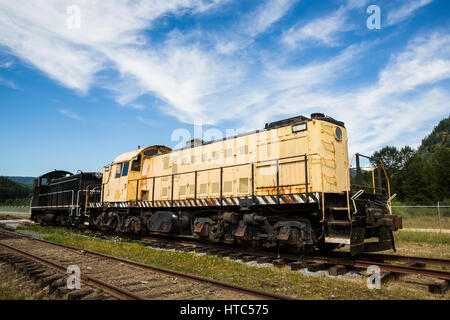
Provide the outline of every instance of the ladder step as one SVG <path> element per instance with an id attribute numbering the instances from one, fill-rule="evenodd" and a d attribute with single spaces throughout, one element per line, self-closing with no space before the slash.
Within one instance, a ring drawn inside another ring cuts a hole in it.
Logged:
<path id="1" fill-rule="evenodd" d="M 350 244 L 350 238 L 348 237 L 336 236 L 332 236 L 334 237 L 325 237 L 325 243 L 329 243 L 344 244 Z"/>
<path id="2" fill-rule="evenodd" d="M 330 209 L 333 211 L 348 211 L 348 208 L 346 207 L 331 207 Z"/>
<path id="3" fill-rule="evenodd" d="M 343 220 L 334 220 L 332 221 L 328 221 L 328 225 L 347 226 L 351 226 L 352 222 L 353 221 Z"/>

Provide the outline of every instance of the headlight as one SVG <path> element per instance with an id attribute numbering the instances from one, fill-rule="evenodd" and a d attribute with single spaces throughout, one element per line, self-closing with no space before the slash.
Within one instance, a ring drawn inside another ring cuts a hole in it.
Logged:
<path id="1" fill-rule="evenodd" d="M 293 125 L 292 128 L 293 133 L 294 133 L 307 130 L 307 123 L 303 123 L 301 124 Z"/>
<path id="2" fill-rule="evenodd" d="M 341 139 L 342 141 L 342 131 L 340 127 L 336 127 L 335 130 L 335 135 L 336 139 L 340 141 Z"/>

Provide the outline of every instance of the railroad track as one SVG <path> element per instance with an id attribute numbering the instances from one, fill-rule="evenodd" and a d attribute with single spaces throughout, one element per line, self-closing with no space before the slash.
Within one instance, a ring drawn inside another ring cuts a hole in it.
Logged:
<path id="1" fill-rule="evenodd" d="M 305 263 L 318 263 L 324 265 L 341 265 L 349 267 L 365 269 L 372 265 L 376 265 L 380 268 L 382 272 L 391 272 L 397 274 L 411 274 L 428 276 L 428 277 L 450 281 L 450 271 L 426 268 L 426 266 L 446 267 L 450 267 L 450 259 L 445 259 L 389 254 L 379 254 L 375 253 L 363 254 L 353 257 L 349 253 L 336 251 L 330 253 L 326 256 L 316 252 L 306 255 L 301 256 L 287 253 L 248 249 L 240 247 L 235 247 L 224 245 L 210 244 L 194 239 L 183 239 L 158 235 L 142 237 L 139 241 L 141 244 L 158 248 L 175 249 L 202 252 L 209 254 L 216 255 L 228 256 L 234 259 L 243 259 L 247 261 L 256 261 L 269 262 L 276 261 L 276 264 L 280 265 L 292 263 L 300 263 L 301 266 Z M 404 262 L 404 265 L 393 264 L 393 262 Z M 135 241 L 131 236 L 130 240 Z M 319 265 L 317 269 L 321 269 Z"/>
<path id="2" fill-rule="evenodd" d="M 317 252 L 302 256 L 288 253 L 249 249 L 224 245 L 211 244 L 196 239 L 158 235 L 149 235 L 142 237 L 120 235 L 122 239 L 138 242 L 146 246 L 165 249 L 173 249 L 183 251 L 192 251 L 229 258 L 246 262 L 271 263 L 276 266 L 290 265 L 292 270 L 307 269 L 312 272 L 323 270 L 329 270 L 330 275 L 336 276 L 345 274 L 348 269 L 366 270 L 370 266 L 375 265 L 379 267 L 385 281 L 392 276 L 396 277 L 404 275 L 415 275 L 424 276 L 444 282 L 439 285 L 444 289 L 439 289 L 438 292 L 447 290 L 450 279 L 450 271 L 443 270 L 450 265 L 450 260 L 433 258 L 387 254 L 364 254 L 354 257 L 345 252 L 332 252 L 325 256 Z M 105 239 L 117 238 L 117 234 L 108 235 L 102 232 L 82 229 L 83 234 L 98 236 Z M 433 292 L 432 288 L 435 284 L 430 284 L 429 290 Z"/>
<path id="3" fill-rule="evenodd" d="M 236 285 L 204 277 L 152 266 L 91 251 L 38 239 L 15 232 L 0 229 L 0 247 L 12 253 L 17 254 L 38 263 L 55 269 L 61 272 L 66 272 L 68 264 L 80 266 L 82 282 L 87 285 L 94 287 L 100 287 L 108 294 L 120 300 L 176 299 L 182 299 L 186 300 L 199 299 L 206 296 L 221 299 L 237 299 L 241 300 L 254 299 L 288 300 L 293 298 L 285 296 Z"/>
<path id="4" fill-rule="evenodd" d="M 299 256 L 294 254 L 249 249 L 224 245 L 210 244 L 192 239 L 183 239 L 170 237 L 166 238 L 159 236 L 147 236 L 138 241 L 145 245 L 160 248 L 186 250 L 190 251 L 203 252 L 207 254 L 227 256 L 233 259 L 242 259 L 246 262 L 252 261 L 269 262 L 275 261 L 276 265 L 281 266 L 287 264 L 294 263 L 296 271 L 300 267 L 309 264 L 318 264 L 309 269 L 312 271 L 321 270 L 326 266 L 344 266 L 353 268 L 366 269 L 372 265 L 377 265 L 382 272 L 406 275 L 421 275 L 441 280 L 450 281 L 450 272 L 445 270 L 433 268 L 426 268 L 426 266 L 445 267 L 450 267 L 450 259 L 443 259 L 413 256 L 409 256 L 390 254 L 362 254 L 353 258 L 348 252 L 332 252 L 325 256 L 322 254 L 315 252 L 308 255 Z M 405 262 L 402 265 L 394 264 L 396 262 Z"/>

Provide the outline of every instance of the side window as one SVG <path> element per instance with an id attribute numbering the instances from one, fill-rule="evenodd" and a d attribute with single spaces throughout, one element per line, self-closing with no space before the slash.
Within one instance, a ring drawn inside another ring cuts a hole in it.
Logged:
<path id="1" fill-rule="evenodd" d="M 132 163 L 131 170 L 137 172 L 139 172 L 141 169 L 141 155 L 140 155 L 134 159 Z"/>
<path id="2" fill-rule="evenodd" d="M 116 173 L 115 178 L 120 178 L 123 164 L 121 163 L 119 164 L 117 164 L 116 167 Z"/>
<path id="3" fill-rule="evenodd" d="M 123 166 L 122 177 L 127 176 L 128 176 L 129 166 L 130 163 L 128 162 L 124 163 Z"/>

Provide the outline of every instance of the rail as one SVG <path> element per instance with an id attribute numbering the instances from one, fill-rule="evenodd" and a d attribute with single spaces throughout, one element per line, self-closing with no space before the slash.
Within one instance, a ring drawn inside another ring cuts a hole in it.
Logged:
<path id="1" fill-rule="evenodd" d="M 104 258 L 137 268 L 171 276 L 180 278 L 188 281 L 200 283 L 207 283 L 215 287 L 243 294 L 251 295 L 260 299 L 279 300 L 296 300 L 292 297 L 251 288 L 238 285 L 198 275 L 178 271 L 154 266 L 127 259 L 117 257 L 86 249 L 82 249 L 83 253 L 98 257 Z M 82 279 L 88 283 L 97 284 L 109 290 L 107 292 L 121 299 L 146 300 L 146 298 L 135 294 L 127 290 L 112 285 L 87 275 L 82 275 Z M 6 234 L 20 238 L 25 238 L 30 240 L 55 246 L 73 251 L 79 252 L 81 248 L 49 241 L 11 231 L 0 229 L 0 233 Z M 29 253 L 8 245 L 0 243 L 0 245 L 28 256 L 65 271 L 64 267 L 59 265 L 52 261 L 46 260 L 42 257 L 38 257 Z"/>
<path id="2" fill-rule="evenodd" d="M 145 297 L 142 297 L 122 288 L 120 288 L 109 283 L 107 283 L 99 279 L 83 274 L 81 277 L 81 281 L 86 284 L 95 286 L 100 287 L 107 293 L 119 299 L 124 300 L 146 300 Z M 4 243 L 0 243 L 0 247 L 2 247 L 14 252 L 16 252 L 23 256 L 27 257 L 42 264 L 46 265 L 62 272 L 67 272 L 67 267 L 47 259 L 6 244 Z"/>

